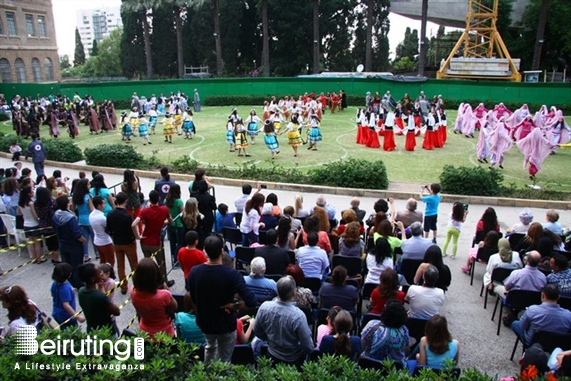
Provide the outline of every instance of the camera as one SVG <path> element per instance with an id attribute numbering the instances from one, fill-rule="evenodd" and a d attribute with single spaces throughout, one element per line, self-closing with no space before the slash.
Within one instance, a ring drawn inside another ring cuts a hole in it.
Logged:
<path id="1" fill-rule="evenodd" d="M 262 189 L 267 189 L 267 185 L 264 184 L 260 186 Z"/>

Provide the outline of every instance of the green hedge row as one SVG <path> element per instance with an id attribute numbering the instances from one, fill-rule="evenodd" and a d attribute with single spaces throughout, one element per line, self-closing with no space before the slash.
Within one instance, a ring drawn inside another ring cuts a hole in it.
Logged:
<path id="1" fill-rule="evenodd" d="M 47 151 L 47 159 L 60 162 L 66 162 L 71 163 L 83 160 L 83 154 L 80 148 L 72 141 L 59 139 L 50 138 L 48 139 L 42 139 L 42 140 Z M 12 142 L 17 142 L 24 152 L 31 140 L 23 138 L 14 134 L 9 134 L 5 135 L 0 133 L 0 150 L 3 152 L 9 152 L 9 148 Z"/>

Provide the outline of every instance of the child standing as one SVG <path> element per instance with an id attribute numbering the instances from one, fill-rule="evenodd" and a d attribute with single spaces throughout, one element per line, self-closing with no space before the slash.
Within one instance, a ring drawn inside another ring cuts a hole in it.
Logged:
<path id="1" fill-rule="evenodd" d="M 443 248 L 443 256 L 447 256 L 447 250 L 450 240 L 452 240 L 452 258 L 455 259 L 457 252 L 457 244 L 459 236 L 461 231 L 462 226 L 468 214 L 467 206 L 469 205 L 460 202 L 456 202 L 453 206 L 452 211 L 449 216 L 449 222 L 448 222 L 446 238 Z"/>
<path id="2" fill-rule="evenodd" d="M 165 138 L 165 142 L 172 143 L 172 137 L 175 133 L 175 129 L 173 125 L 173 121 L 171 117 L 171 114 L 167 112 L 165 115 L 165 117 L 162 122 L 163 126 L 163 133 Z"/>
<path id="3" fill-rule="evenodd" d="M 226 140 L 230 145 L 230 152 L 234 152 L 236 143 L 236 137 L 234 131 L 234 123 L 232 118 L 231 115 L 228 119 L 227 123 Z"/>
<path id="4" fill-rule="evenodd" d="M 255 143 L 255 138 L 258 134 L 258 123 L 263 121 L 256 115 L 256 110 L 252 109 L 249 116 L 247 117 L 246 122 L 248 130 L 248 135 L 250 136 L 252 144 L 254 145 Z"/>
<path id="5" fill-rule="evenodd" d="M 319 126 L 320 120 L 318 119 L 316 114 L 311 114 L 309 118 L 309 123 L 311 127 L 310 128 L 308 136 L 309 145 L 308 150 L 314 149 L 313 150 L 317 150 L 317 142 L 321 141 L 322 137 Z"/>
<path id="6" fill-rule="evenodd" d="M 151 109 L 148 114 L 149 118 L 149 125 L 150 133 L 155 134 L 156 125 L 158 120 L 158 114 L 156 110 L 156 105 L 152 105 Z"/>
<path id="7" fill-rule="evenodd" d="M 86 320 L 81 316 L 71 319 L 70 318 L 76 314 L 76 303 L 74 289 L 68 281 L 72 273 L 72 267 L 67 263 L 60 263 L 55 266 L 52 274 L 52 278 L 54 281 L 51 287 L 51 294 L 53 299 L 52 314 L 53 317 L 60 326 L 60 329 L 77 326 L 78 322 L 83 322 Z"/>
<path id="8" fill-rule="evenodd" d="M 237 119 L 234 128 L 234 132 L 236 139 L 235 145 L 238 150 L 238 156 L 243 156 L 250 157 L 251 155 L 247 153 L 248 143 L 246 133 L 246 129 L 243 123 L 242 119 Z M 243 149 L 243 154 L 241 153 Z"/>
<path id="9" fill-rule="evenodd" d="M 129 143 L 133 134 L 132 129 L 129 122 L 127 122 L 127 115 L 125 111 L 124 110 L 121 114 L 121 121 L 122 127 L 121 132 L 122 136 L 122 140 L 126 142 L 127 143 Z"/>
<path id="10" fill-rule="evenodd" d="M 294 157 L 297 157 L 298 146 L 303 143 L 301 137 L 299 126 L 299 119 L 298 121 L 299 115 L 297 114 L 292 115 L 290 123 L 289 122 L 287 126 L 288 138 L 288 144 L 293 148 L 294 152 Z"/>
<path id="11" fill-rule="evenodd" d="M 149 139 L 149 134 L 147 126 L 148 125 L 148 121 L 144 118 L 140 118 L 138 129 L 139 137 L 141 137 L 144 141 L 143 145 L 150 144 L 148 145 L 152 144 Z"/>
<path id="12" fill-rule="evenodd" d="M 264 127 L 264 141 L 267 147 L 271 152 L 273 160 L 276 154 L 279 154 L 279 144 L 273 123 L 271 120 L 266 120 Z"/>
<path id="13" fill-rule="evenodd" d="M 185 112 L 183 113 L 182 120 L 183 122 L 182 127 L 183 131 L 185 134 L 185 139 L 192 139 L 193 136 L 196 132 L 195 127 L 193 121 L 193 114 L 190 108 L 191 107 L 187 107 Z"/>
<path id="14" fill-rule="evenodd" d="M 18 161 L 22 151 L 21 147 L 18 145 L 16 141 L 13 141 L 10 146 L 9 151 L 12 155 L 12 160 L 10 161 Z"/>
<path id="15" fill-rule="evenodd" d="M 106 294 L 109 298 L 112 303 L 114 303 L 114 297 L 116 285 L 115 282 L 116 276 L 113 267 L 108 263 L 102 263 L 99 267 L 101 271 L 101 276 L 102 282 L 98 284 L 99 290 Z"/>
<path id="16" fill-rule="evenodd" d="M 420 196 L 422 200 L 426 205 L 424 221 L 424 237 L 428 238 L 430 230 L 433 232 L 433 237 L 432 242 L 436 245 L 437 229 L 437 225 L 438 209 L 441 197 L 440 193 L 441 189 L 440 184 L 434 183 L 429 186 L 425 185 L 421 187 Z M 424 193 L 429 191 L 429 194 Z"/>

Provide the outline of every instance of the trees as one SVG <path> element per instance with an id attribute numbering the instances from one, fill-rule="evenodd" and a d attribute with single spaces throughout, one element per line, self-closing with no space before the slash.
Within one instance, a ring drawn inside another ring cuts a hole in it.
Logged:
<path id="1" fill-rule="evenodd" d="M 148 12 L 156 2 L 155 0 L 122 0 L 121 8 L 121 12 L 125 11 L 125 13 L 132 12 L 138 12 L 142 26 L 145 56 L 147 78 L 152 79 L 154 75 L 152 55 L 150 35 L 150 30 L 148 20 Z"/>
<path id="2" fill-rule="evenodd" d="M 71 67 L 71 64 L 69 60 L 69 56 L 68 55 L 64 55 L 60 57 L 60 70 L 63 70 L 67 69 Z"/>
<path id="3" fill-rule="evenodd" d="M 262 63 L 263 73 L 264 77 L 270 77 L 270 64 L 269 41 L 269 25 L 268 16 L 268 0 L 261 0 L 261 6 L 262 28 Z"/>
<path id="4" fill-rule="evenodd" d="M 418 33 L 417 29 L 411 30 L 408 26 L 405 31 L 404 40 L 396 46 L 396 53 L 395 60 L 400 60 L 401 58 L 408 57 L 410 61 L 414 62 L 416 59 L 419 52 L 418 48 L 419 46 L 419 40 Z"/>
<path id="5" fill-rule="evenodd" d="M 80 66 L 84 64 L 86 59 L 85 54 L 84 47 L 81 41 L 81 39 L 78 28 L 76 26 L 75 33 L 75 41 L 74 62 L 74 66 Z"/>
<path id="6" fill-rule="evenodd" d="M 388 67 L 388 33 L 390 26 L 388 18 L 390 2 L 389 0 L 366 0 L 366 33 L 365 56 L 365 71 L 369 71 L 373 70 L 373 56 L 376 56 L 375 63 L 375 70 L 385 71 Z"/>
<path id="7" fill-rule="evenodd" d="M 92 44 L 92 48 L 90 52 L 90 56 L 97 56 L 98 54 L 98 48 L 97 41 L 98 40 L 94 39 Z"/>
<path id="8" fill-rule="evenodd" d="M 121 16 L 123 24 L 123 32 L 121 37 L 120 46 L 121 55 L 120 56 L 120 62 L 123 75 L 129 78 L 143 75 L 146 70 L 144 39 L 143 34 L 142 23 L 139 12 L 129 11 L 123 8 L 121 10 Z"/>
<path id="9" fill-rule="evenodd" d="M 154 74 L 161 78 L 169 78 L 176 77 L 178 73 L 177 56 L 177 42 L 174 18 L 173 9 L 172 5 L 166 3 L 154 7 L 152 10 L 153 19 L 151 39 L 151 51 L 152 53 Z"/>
<path id="10" fill-rule="evenodd" d="M 352 28 L 356 20 L 356 14 L 355 9 L 358 3 L 358 0 L 331 0 L 321 2 L 320 6 L 319 17 L 320 29 L 322 37 L 322 46 L 320 59 L 324 70 L 333 71 L 354 71 L 358 64 L 352 56 L 351 48 L 352 32 Z M 355 45 L 359 42 L 355 40 Z"/>

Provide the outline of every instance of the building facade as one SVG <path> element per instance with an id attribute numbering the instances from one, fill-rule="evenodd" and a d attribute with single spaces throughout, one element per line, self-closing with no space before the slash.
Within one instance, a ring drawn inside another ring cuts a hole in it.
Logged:
<path id="1" fill-rule="evenodd" d="M 0 82 L 5 83 L 15 82 L 22 83 L 34 83 L 59 81 L 61 79 L 53 14 L 51 0 L 1 0 L 0 5 Z"/>
<path id="2" fill-rule="evenodd" d="M 93 46 L 93 40 L 96 40 L 98 44 L 116 28 L 122 26 L 122 21 L 120 13 L 120 8 L 83 9 L 76 11 L 76 24 L 79 32 L 86 56 L 88 57 Z"/>

